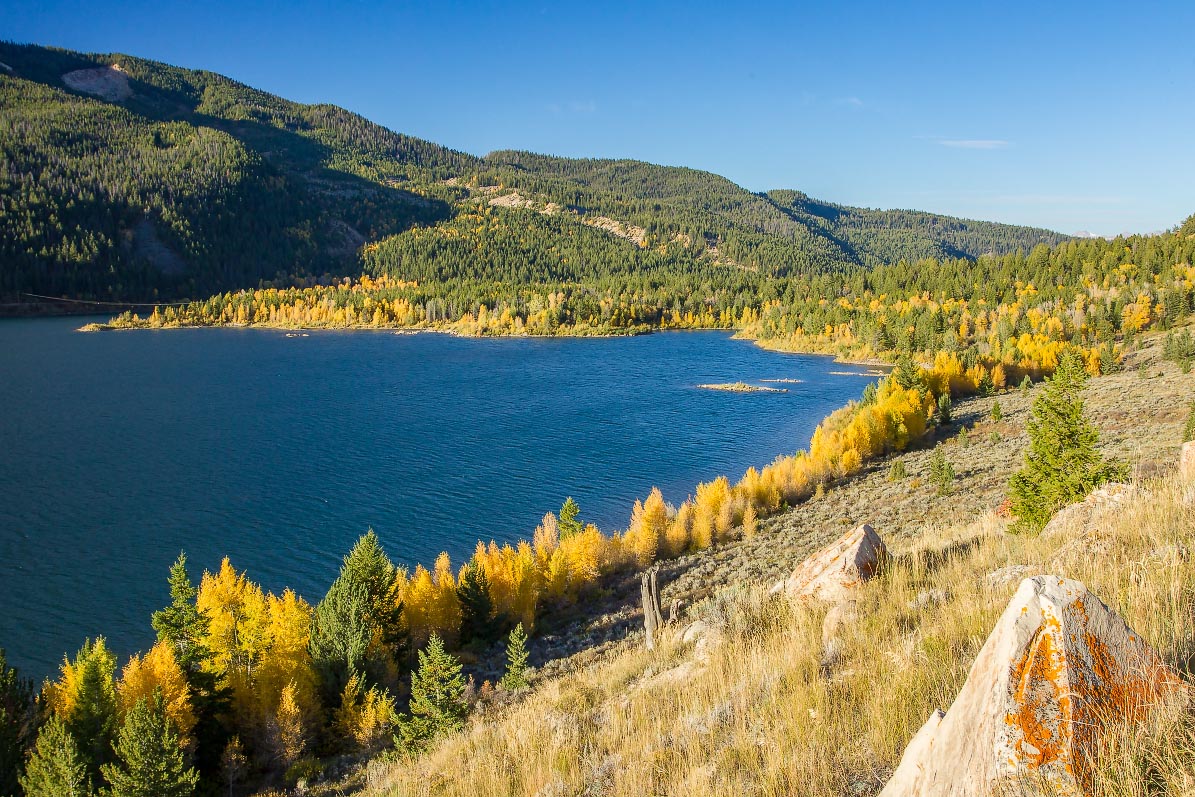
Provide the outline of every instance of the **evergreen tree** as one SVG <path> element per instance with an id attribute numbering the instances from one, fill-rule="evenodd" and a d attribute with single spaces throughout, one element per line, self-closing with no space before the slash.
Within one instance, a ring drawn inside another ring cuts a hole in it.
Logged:
<path id="1" fill-rule="evenodd" d="M 26 797 L 92 797 L 94 793 L 87 763 L 75 740 L 62 717 L 54 715 L 42 728 L 38 736 L 34 750 L 27 763 L 24 774 L 20 778 L 20 784 Z"/>
<path id="2" fill-rule="evenodd" d="M 375 533 L 371 530 L 360 538 L 343 562 L 339 575 L 313 612 L 309 645 L 309 651 L 319 677 L 326 705 L 334 707 L 352 674 L 367 676 L 376 683 L 400 659 L 406 643 L 402 622 L 402 605 L 395 596 L 398 571 L 384 551 Z"/>
<path id="3" fill-rule="evenodd" d="M 940 444 L 935 449 L 931 457 L 929 465 L 929 475 L 930 481 L 937 489 L 938 495 L 947 495 L 951 490 L 956 475 L 952 465 L 946 458 L 943 448 Z"/>
<path id="4" fill-rule="evenodd" d="M 420 651 L 418 668 L 411 677 L 410 717 L 400 719 L 398 741 L 407 751 L 416 752 L 423 749 L 435 738 L 462 728 L 468 711 L 468 705 L 465 699 L 465 683 L 460 662 L 445 650 L 439 635 L 432 633 L 425 651 Z"/>
<path id="5" fill-rule="evenodd" d="M 506 651 L 507 661 L 506 671 L 499 683 L 505 689 L 512 692 L 527 686 L 526 676 L 528 653 L 526 649 L 527 636 L 524 631 L 521 622 L 510 633 Z"/>
<path id="6" fill-rule="evenodd" d="M 186 552 L 181 552 L 171 568 L 168 580 L 170 589 L 171 605 L 153 613 L 151 619 L 151 624 L 157 635 L 158 640 L 170 642 L 174 647 L 176 659 L 189 676 L 201 671 L 202 665 L 208 661 L 211 655 L 204 643 L 208 630 L 208 619 L 199 612 L 196 606 L 197 591 L 190 579 L 186 566 Z"/>
<path id="7" fill-rule="evenodd" d="M 465 645 L 474 639 L 487 640 L 492 638 L 494 625 L 493 618 L 493 608 L 488 579 L 480 563 L 475 562 L 464 568 L 457 589 L 457 594 L 461 609 L 460 641 Z"/>
<path id="8" fill-rule="evenodd" d="M 313 612 L 309 642 L 309 652 L 320 681 L 325 705 L 333 707 L 349 679 L 363 670 L 373 633 L 369 617 L 369 597 L 365 586 L 343 578 L 337 578 Z"/>
<path id="9" fill-rule="evenodd" d="M 951 412 L 952 408 L 952 403 L 950 395 L 948 391 L 941 393 L 938 399 L 938 412 L 939 422 L 944 425 L 950 424 L 952 420 Z"/>
<path id="10" fill-rule="evenodd" d="M 115 745 L 116 763 L 103 765 L 102 772 L 111 789 L 105 794 L 114 797 L 192 797 L 198 782 L 198 773 L 185 765 L 183 752 L 167 718 L 161 694 L 156 693 L 153 700 L 141 699 L 128 713 Z"/>
<path id="11" fill-rule="evenodd" d="M 559 514 L 558 525 L 559 539 L 564 540 L 582 531 L 582 525 L 578 519 L 580 510 L 578 505 L 570 495 L 566 500 L 562 506 Z"/>
<path id="12" fill-rule="evenodd" d="M 910 355 L 905 354 L 898 358 L 897 362 L 892 374 L 899 386 L 906 389 L 916 389 L 923 390 L 925 386 L 925 378 L 923 370 Z"/>
<path id="13" fill-rule="evenodd" d="M 1078 355 L 1067 351 L 1061 357 L 1055 374 L 1047 382 L 1045 389 L 1034 401 L 1028 426 L 1030 440 L 1022 469 L 1011 477 L 1009 489 L 1012 514 L 1018 519 L 1014 527 L 1018 531 L 1038 532 L 1056 511 L 1083 498 L 1100 484 L 1127 476 L 1123 466 L 1105 460 L 1097 451 L 1098 431 L 1085 416 L 1081 392 L 1088 376 Z"/>
<path id="14" fill-rule="evenodd" d="M 55 712 L 63 717 L 68 730 L 78 746 L 92 781 L 98 782 L 101 765 L 110 759 L 112 739 L 117 727 L 117 696 L 114 683 L 115 657 L 107 648 L 104 640 L 101 636 L 94 641 L 86 640 L 73 661 L 63 665 L 63 680 L 52 687 L 55 694 L 53 701 Z"/>
<path id="15" fill-rule="evenodd" d="M 16 669 L 8 666 L 4 651 L 0 648 L 0 795 L 13 795 L 18 793 L 18 780 L 24 766 L 25 750 L 32 736 L 36 719 L 34 701 L 34 689 L 32 683 L 20 677 Z"/>
<path id="16" fill-rule="evenodd" d="M 999 401 L 994 401 L 990 411 L 990 416 L 993 422 L 1001 422 L 1003 415 L 1001 406 Z"/>
<path id="17" fill-rule="evenodd" d="M 171 601 L 170 605 L 152 614 L 151 622 L 159 641 L 171 643 L 177 660 L 185 675 L 190 692 L 192 709 L 196 719 L 194 734 L 196 743 L 195 758 L 200 771 L 206 774 L 213 774 L 218 771 L 221 753 L 228 740 L 221 718 L 231 709 L 231 690 L 220 685 L 215 671 L 208 665 L 214 656 L 206 643 L 210 622 L 208 617 L 197 608 L 197 591 L 188 574 L 186 552 L 181 552 L 171 567 L 168 579 Z"/>

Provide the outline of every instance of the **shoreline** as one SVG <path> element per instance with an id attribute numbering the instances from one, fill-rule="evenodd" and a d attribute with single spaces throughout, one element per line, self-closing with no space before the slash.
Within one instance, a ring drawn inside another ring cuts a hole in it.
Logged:
<path id="1" fill-rule="evenodd" d="M 428 333 L 445 334 L 461 338 L 486 339 L 547 339 L 582 338 L 609 339 L 675 332 L 727 332 L 734 339 L 745 341 L 767 351 L 784 354 L 832 357 L 836 363 L 858 366 L 884 372 L 873 374 L 857 374 L 861 376 L 883 377 L 894 368 L 894 364 L 877 356 L 859 357 L 810 349 L 798 349 L 769 344 L 768 340 L 742 334 L 742 329 L 722 327 L 688 327 L 684 328 L 638 327 L 616 332 L 593 332 L 540 334 L 536 333 L 510 334 L 466 334 L 447 326 L 375 326 L 367 324 L 332 326 L 286 326 L 263 323 L 178 324 L 155 326 L 120 326 L 111 324 L 110 322 L 85 324 L 74 331 L 89 333 L 99 332 L 152 331 L 194 329 L 250 329 L 308 333 L 319 332 L 371 331 L 407 335 Z"/>

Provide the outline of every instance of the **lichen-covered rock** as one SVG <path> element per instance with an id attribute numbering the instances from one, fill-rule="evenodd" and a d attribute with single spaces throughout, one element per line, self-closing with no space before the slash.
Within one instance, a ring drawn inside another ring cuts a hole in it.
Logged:
<path id="1" fill-rule="evenodd" d="M 1091 773 L 1088 759 L 1110 717 L 1139 720 L 1168 697 L 1185 697 L 1182 682 L 1123 620 L 1078 582 L 1051 576 L 1037 576 L 1023 581 L 980 652 L 959 695 L 944 716 L 934 715 L 914 738 L 880 797 L 986 797 L 1006 789 L 1023 790 L 1030 784 L 1044 784 L 1051 794 L 1091 794 Z"/>
<path id="2" fill-rule="evenodd" d="M 1117 508 L 1126 501 L 1140 494 L 1140 489 L 1130 484 L 1118 483 L 1108 483 L 1094 490 L 1083 500 L 1065 507 L 1057 512 L 1043 528 L 1042 533 L 1043 538 L 1064 534 L 1072 536 L 1085 533 L 1098 522 L 1104 513 Z"/>
<path id="3" fill-rule="evenodd" d="M 991 572 L 985 576 L 985 583 L 992 588 L 998 588 L 1018 581 L 1022 579 L 1034 569 L 1027 565 L 1009 565 Z"/>
<path id="4" fill-rule="evenodd" d="M 811 556 L 798 566 L 786 581 L 785 590 L 790 597 L 800 600 L 814 599 L 834 603 L 850 599 L 861 585 L 874 576 L 888 555 L 885 545 L 870 525 L 864 524 L 846 534 L 834 543 Z"/>

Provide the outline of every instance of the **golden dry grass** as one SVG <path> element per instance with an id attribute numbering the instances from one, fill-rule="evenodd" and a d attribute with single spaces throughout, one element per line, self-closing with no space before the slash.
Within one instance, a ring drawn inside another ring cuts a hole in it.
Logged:
<path id="1" fill-rule="evenodd" d="M 505 795 L 859 795 L 876 793 L 898 761 L 905 745 L 933 709 L 948 707 L 966 678 L 971 663 L 1020 579 L 991 584 L 987 574 L 1012 564 L 1077 579 L 1117 611 L 1171 663 L 1186 674 L 1195 653 L 1195 508 L 1173 476 L 1140 485 L 1145 490 L 1088 528 L 1069 528 L 1051 537 L 1027 538 L 1006 534 L 1004 521 L 990 515 L 966 526 L 935 529 L 895 550 L 891 568 L 865 587 L 858 604 L 859 621 L 843 630 L 839 658 L 829 670 L 822 666 L 822 612 L 795 608 L 755 587 L 730 589 L 696 609 L 722 631 L 726 640 L 702 664 L 689 647 L 672 638 L 653 654 L 638 649 L 539 685 L 516 704 L 475 718 L 468 728 L 417 760 L 371 765 L 368 776 L 370 794 L 490 796 Z M 1159 716 L 1150 726 L 1117 729 L 1101 752 L 1100 795 L 1188 794 L 1192 792 L 1195 742 L 1192 717 L 1181 711 Z"/>

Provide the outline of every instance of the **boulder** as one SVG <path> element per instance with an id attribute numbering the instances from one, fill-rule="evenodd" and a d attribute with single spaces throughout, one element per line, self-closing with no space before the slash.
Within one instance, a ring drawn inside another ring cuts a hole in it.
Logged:
<path id="1" fill-rule="evenodd" d="M 1091 794 L 1092 776 L 1086 756 L 1097 742 L 1110 717 L 1138 721 L 1167 697 L 1186 698 L 1182 682 L 1123 620 L 1077 581 L 1038 575 L 1023 581 L 981 650 L 963 687 L 945 716 L 936 712 L 911 742 L 880 797 L 986 797 L 1006 791 L 1021 793 L 1028 784 L 1038 784 L 1050 794 Z"/>
<path id="2" fill-rule="evenodd" d="M 692 644 L 694 648 L 693 655 L 696 662 L 700 664 L 706 664 L 710 659 L 714 650 L 724 641 L 724 635 L 720 629 L 702 620 L 696 620 L 684 629 L 681 636 L 681 644 Z"/>
<path id="3" fill-rule="evenodd" d="M 1121 483 L 1108 483 L 1094 490 L 1083 500 L 1065 507 L 1057 512 L 1043 528 L 1042 536 L 1047 538 L 1064 534 L 1071 536 L 1084 533 L 1096 526 L 1105 513 L 1118 507 L 1126 501 L 1138 495 L 1142 491 L 1133 485 Z"/>
<path id="4" fill-rule="evenodd" d="M 858 620 L 857 603 L 853 600 L 847 600 L 833 606 L 827 613 L 823 621 L 822 634 L 822 654 L 820 665 L 823 671 L 827 671 L 831 669 L 838 663 L 842 656 L 844 644 L 840 637 L 840 633 L 845 627 L 855 624 Z"/>
<path id="5" fill-rule="evenodd" d="M 1185 482 L 1195 484 L 1195 441 L 1183 443 L 1181 450 L 1179 471 L 1181 479 Z"/>
<path id="6" fill-rule="evenodd" d="M 994 588 L 998 588 L 1021 580 L 1031 572 L 1033 568 L 1026 565 L 1010 565 L 991 572 L 985 576 L 985 582 L 988 587 Z"/>
<path id="7" fill-rule="evenodd" d="M 830 546 L 812 555 L 796 568 L 785 584 L 785 591 L 791 597 L 802 601 L 812 599 L 835 603 L 852 598 L 860 586 L 874 576 L 888 555 L 885 545 L 870 525 L 864 524 L 846 534 Z"/>

